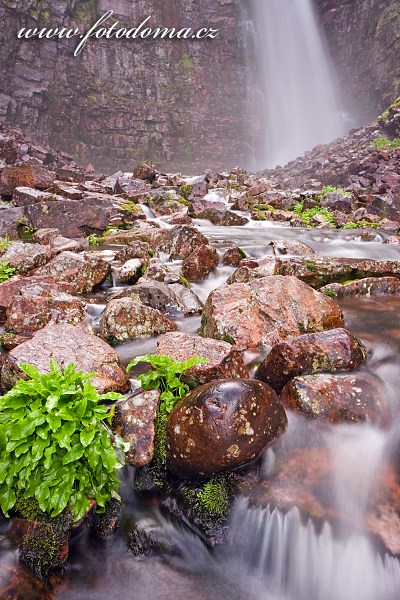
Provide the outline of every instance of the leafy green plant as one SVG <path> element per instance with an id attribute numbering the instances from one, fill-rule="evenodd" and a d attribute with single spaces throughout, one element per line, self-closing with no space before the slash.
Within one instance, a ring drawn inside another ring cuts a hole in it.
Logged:
<path id="1" fill-rule="evenodd" d="M 110 410 L 100 402 L 107 400 L 117 400 L 123 398 L 120 394 L 112 393 L 100 395 L 88 379 L 94 375 L 76 371 L 75 364 L 69 364 L 63 372 L 57 362 L 51 359 L 49 374 L 41 374 L 31 365 L 18 365 L 28 380 L 22 379 L 6 394 L 0 398 L 0 506 L 5 515 L 21 500 L 36 499 L 41 511 L 54 518 L 67 508 L 72 514 L 74 521 L 78 521 L 90 507 L 89 498 L 95 499 L 100 511 L 104 509 L 106 503 L 118 486 L 115 469 L 121 466 L 117 461 L 116 451 L 111 442 L 108 429 L 103 422 L 110 417 Z M 128 446 L 119 439 L 114 439 L 116 446 L 126 450 Z"/>
<path id="2" fill-rule="evenodd" d="M 328 185 L 323 188 L 320 195 L 317 197 L 320 199 L 327 195 L 331 193 L 336 193 L 345 196 L 350 195 L 347 191 L 342 188 L 338 188 L 334 186 Z"/>
<path id="3" fill-rule="evenodd" d="M 159 412 L 169 414 L 177 402 L 186 395 L 190 388 L 188 385 L 182 382 L 181 378 L 185 371 L 196 365 L 203 364 L 210 361 L 204 357 L 193 357 L 184 361 L 176 361 L 165 355 L 154 355 L 148 354 L 146 355 L 137 357 L 131 361 L 127 367 L 128 373 L 133 367 L 142 362 L 151 364 L 152 369 L 143 374 L 139 375 L 138 378 L 144 390 L 157 389 L 161 390 Z"/>
<path id="4" fill-rule="evenodd" d="M 1 283 L 7 280 L 15 274 L 15 268 L 11 267 L 9 262 L 0 262 L 0 283 Z"/>
<path id="5" fill-rule="evenodd" d="M 88 237 L 88 242 L 90 246 L 96 246 L 100 245 L 100 242 L 98 236 L 95 234 L 90 234 Z"/>
<path id="6" fill-rule="evenodd" d="M 6 233 L 6 235 L 0 238 L 0 252 L 5 252 L 14 242 L 10 240 L 8 235 Z"/>
<path id="7" fill-rule="evenodd" d="M 293 207 L 293 211 L 305 222 L 307 227 L 313 227 L 312 220 L 315 216 L 319 214 L 324 216 L 326 221 L 336 225 L 336 221 L 334 215 L 330 213 L 328 209 L 322 208 L 320 206 L 316 206 L 308 209 L 304 209 L 304 202 L 299 202 Z"/>

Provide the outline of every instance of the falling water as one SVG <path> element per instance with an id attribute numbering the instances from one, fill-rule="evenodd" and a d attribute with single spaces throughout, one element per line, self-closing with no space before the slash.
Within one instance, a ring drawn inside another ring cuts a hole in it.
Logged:
<path id="1" fill-rule="evenodd" d="M 339 101 L 332 67 L 327 49 L 317 19 L 312 0 L 252 0 L 252 8 L 256 25 L 255 34 L 255 47 L 257 67 L 257 76 L 264 98 L 263 107 L 266 134 L 263 154 L 260 158 L 260 168 L 273 167 L 279 164 L 283 165 L 319 144 L 329 142 L 346 133 L 345 115 Z"/>

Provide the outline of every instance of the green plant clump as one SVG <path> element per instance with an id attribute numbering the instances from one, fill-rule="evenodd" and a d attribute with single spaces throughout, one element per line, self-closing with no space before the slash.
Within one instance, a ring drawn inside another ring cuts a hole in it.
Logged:
<path id="1" fill-rule="evenodd" d="M 90 246 L 99 246 L 100 244 L 100 242 L 98 236 L 95 234 L 90 234 L 88 237 L 88 242 Z"/>
<path id="2" fill-rule="evenodd" d="M 6 233 L 6 235 L 0 238 L 0 252 L 5 252 L 14 242 L 10 240 L 8 235 Z"/>
<path id="3" fill-rule="evenodd" d="M 376 149 L 379 150 L 394 150 L 400 147 L 400 138 L 395 139 L 391 140 L 384 136 L 377 138 L 373 143 Z"/>
<path id="4" fill-rule="evenodd" d="M 184 198 L 185 199 L 187 200 L 191 194 L 193 189 L 193 185 L 189 184 L 182 184 L 181 187 L 181 192 Z"/>
<path id="5" fill-rule="evenodd" d="M 1 283 L 7 280 L 15 274 L 15 268 L 11 267 L 9 262 L 0 262 L 0 283 Z"/>
<path id="6" fill-rule="evenodd" d="M 324 208 L 318 206 L 308 209 L 304 209 L 304 202 L 299 202 L 294 206 L 293 211 L 305 222 L 307 227 L 313 227 L 312 220 L 315 216 L 319 214 L 324 216 L 327 222 L 333 223 L 336 227 L 336 221 L 334 215 Z"/>
<path id="7" fill-rule="evenodd" d="M 336 193 L 345 196 L 350 195 L 347 191 L 342 188 L 338 188 L 334 186 L 325 186 L 322 190 L 320 195 L 317 197 L 320 199 L 327 195 L 331 193 Z"/>
<path id="8" fill-rule="evenodd" d="M 203 509 L 208 513 L 216 516 L 223 517 L 227 515 L 229 508 L 229 495 L 226 484 L 222 481 L 213 479 L 204 484 L 203 488 L 198 492 L 197 496 Z"/>
<path id="9" fill-rule="evenodd" d="M 363 220 L 355 222 L 349 222 L 344 225 L 343 224 L 343 229 L 352 229 L 363 228 L 368 227 L 377 228 L 380 226 L 376 223 L 374 223 L 363 219 Z"/>
<path id="10" fill-rule="evenodd" d="M 95 499 L 100 513 L 106 504 L 119 485 L 114 469 L 122 466 L 117 462 L 116 451 L 111 443 L 108 429 L 103 422 L 110 417 L 110 410 L 99 402 L 107 400 L 118 400 L 123 398 L 121 394 L 111 393 L 100 395 L 88 379 L 94 375 L 78 371 L 73 363 L 68 365 L 63 372 L 57 362 L 51 359 L 49 374 L 41 374 L 31 365 L 18 365 L 28 380 L 21 379 L 7 394 L 0 398 L 0 506 L 6 516 L 15 505 L 30 499 L 36 499 L 40 511 L 56 518 L 65 508 L 70 511 L 74 521 L 79 521 L 90 507 L 89 498 Z M 116 438 L 116 445 L 126 450 L 128 446 Z"/>

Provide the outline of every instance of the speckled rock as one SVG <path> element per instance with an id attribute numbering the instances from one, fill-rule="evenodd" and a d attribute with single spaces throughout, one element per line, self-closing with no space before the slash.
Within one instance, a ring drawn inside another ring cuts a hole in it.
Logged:
<path id="1" fill-rule="evenodd" d="M 0 211 L 0 236 L 8 236 L 12 240 L 17 240 L 19 236 L 18 235 L 18 230 L 20 222 L 24 220 L 24 213 L 22 208 L 6 207 L 2 207 Z"/>
<path id="2" fill-rule="evenodd" d="M 117 252 L 114 258 L 117 263 L 123 263 L 131 259 L 138 258 L 142 259 L 147 265 L 152 254 L 152 251 L 149 242 L 134 241 L 129 243 L 122 249 Z"/>
<path id="3" fill-rule="evenodd" d="M 396 277 L 378 277 L 374 278 L 370 277 L 350 282 L 346 284 L 333 283 L 319 289 L 320 291 L 332 297 L 354 297 L 367 296 L 365 297 L 392 295 L 400 294 L 400 280 Z"/>
<path id="4" fill-rule="evenodd" d="M 235 379 L 208 383 L 195 389 L 174 407 L 170 415 L 168 426 L 168 456 L 167 463 L 170 469 L 182 476 L 200 477 L 237 468 L 253 460 L 270 444 L 282 434 L 286 426 L 286 414 L 274 391 L 264 383 L 248 379 L 239 380 Z"/>
<path id="5" fill-rule="evenodd" d="M 136 395 L 116 405 L 112 425 L 113 431 L 121 436 L 126 441 L 130 443 L 130 448 L 125 457 L 127 463 L 136 467 L 142 467 L 150 463 L 154 455 L 155 425 L 155 421 L 157 414 L 160 394 L 160 390 L 149 390 L 138 395 Z"/>
<path id="6" fill-rule="evenodd" d="M 285 255 L 302 256 L 306 256 L 315 254 L 315 250 L 303 243 L 298 241 L 282 240 L 272 240 L 269 245 L 273 247 L 272 248 L 275 255 Z"/>
<path id="7" fill-rule="evenodd" d="M 209 295 L 203 312 L 201 332 L 204 337 L 212 337 L 216 339 L 223 339 L 228 336 L 240 349 L 255 348 L 264 348 L 276 344 L 290 336 L 297 336 L 303 333 L 311 333 L 344 326 L 343 314 L 336 302 L 293 277 L 271 276 L 252 280 L 247 283 L 236 283 L 219 287 Z"/>
<path id="8" fill-rule="evenodd" d="M 177 326 L 159 311 L 150 307 L 144 305 L 140 300 L 133 298 L 123 298 L 112 300 L 108 303 L 101 320 L 101 337 L 113 345 L 140 337 L 144 337 L 176 330 Z"/>
<path id="9" fill-rule="evenodd" d="M 233 272 L 227 280 L 227 285 L 234 283 L 244 283 L 248 282 L 252 279 L 258 279 L 279 274 L 282 261 L 276 257 L 267 257 L 259 261 L 254 261 L 250 259 L 243 260 L 240 267 Z"/>
<path id="10" fill-rule="evenodd" d="M 41 228 L 33 233 L 33 240 L 40 244 L 46 245 L 51 243 L 54 239 L 61 235 L 60 229 L 56 228 Z"/>
<path id="11" fill-rule="evenodd" d="M 78 369 L 89 373 L 94 372 L 98 374 L 90 379 L 100 393 L 114 391 L 123 393 L 129 390 L 130 382 L 125 372 L 120 366 L 118 355 L 108 344 L 91 333 L 83 326 L 50 324 L 33 335 L 32 339 L 20 345 L 9 353 L 1 372 L 1 383 L 4 390 L 11 389 L 23 375 L 17 366 L 19 362 L 32 364 L 42 373 L 49 373 L 49 362 L 52 357 L 63 367 L 71 363 L 76 364 Z"/>
<path id="12" fill-rule="evenodd" d="M 18 296 L 16 295 L 7 310 L 6 330 L 11 331 L 17 334 L 34 332 L 41 329 L 51 321 L 62 323 L 78 324 L 84 320 L 86 312 L 86 305 L 82 300 L 65 292 L 55 289 L 51 283 L 44 283 L 23 286 Z"/>
<path id="13" fill-rule="evenodd" d="M 54 252 L 49 245 L 42 246 L 44 245 L 19 242 L 14 242 L 0 259 L 4 262 L 9 262 L 10 266 L 16 269 L 15 270 L 16 274 L 25 275 L 37 268 L 47 264 L 54 256 Z"/>
<path id="14" fill-rule="evenodd" d="M 145 202 L 155 217 L 168 216 L 173 214 L 186 213 L 187 209 L 185 204 L 185 200 L 174 191 L 172 192 L 168 190 L 167 191 L 159 189 L 161 190 L 153 190 L 148 196 Z"/>
<path id="15" fill-rule="evenodd" d="M 235 347 L 226 342 L 202 338 L 179 332 L 173 332 L 162 335 L 157 343 L 157 353 L 166 355 L 175 360 L 183 361 L 195 356 L 201 356 L 207 358 L 210 362 L 203 364 L 197 365 L 186 371 L 182 379 L 192 388 L 215 380 L 222 379 L 248 378 L 249 374 L 248 370 L 244 363 L 243 356 Z"/>
<path id="16" fill-rule="evenodd" d="M 209 245 L 201 245 L 194 250 L 183 262 L 182 267 L 182 273 L 185 278 L 190 281 L 203 281 L 211 271 L 218 266 L 219 259 L 218 254 L 215 248 Z"/>
<path id="17" fill-rule="evenodd" d="M 146 279 L 146 281 L 141 281 L 136 285 L 123 289 L 114 299 L 129 297 L 138 299 L 145 305 L 158 310 L 165 314 L 174 315 L 179 313 L 188 314 L 197 314 L 201 312 L 204 307 L 192 290 L 178 283 L 168 285 L 162 282 Z"/>
<path id="18" fill-rule="evenodd" d="M 41 166 L 17 165 L 7 166 L 2 170 L 0 177 L 0 194 L 9 195 L 13 194 L 15 188 L 22 186 L 45 190 L 51 186 L 53 181 L 55 178 L 55 173 Z"/>
<path id="19" fill-rule="evenodd" d="M 121 266 L 112 266 L 111 269 L 114 278 L 116 282 L 123 283 L 134 283 L 140 278 L 144 271 L 145 265 L 142 259 L 138 258 L 132 258 L 127 261 Z"/>
<path id="20" fill-rule="evenodd" d="M 154 165 L 150 162 L 144 162 L 135 166 L 133 173 L 133 177 L 137 179 L 153 182 L 156 178 L 159 172 Z"/>
<path id="21" fill-rule="evenodd" d="M 78 253 L 83 251 L 84 247 L 82 242 L 78 240 L 74 239 L 70 239 L 63 236 L 57 236 L 50 242 L 50 246 L 53 251 L 55 255 L 59 254 L 62 252 L 69 251 Z"/>
<path id="22" fill-rule="evenodd" d="M 105 239 L 105 243 L 112 245 L 112 244 L 123 245 L 138 241 L 146 242 L 150 244 L 152 248 L 154 248 L 155 242 L 160 233 L 160 229 L 155 225 L 146 221 L 136 221 L 130 230 L 118 230 L 107 232 Z"/>
<path id="23" fill-rule="evenodd" d="M 167 230 L 162 230 L 157 238 L 156 249 L 168 253 L 171 260 L 187 258 L 197 247 L 208 244 L 207 238 L 199 232 L 196 228 L 184 225 L 179 225 Z"/>
<path id="24" fill-rule="evenodd" d="M 243 259 L 247 256 L 245 252 L 240 248 L 235 246 L 230 248 L 223 254 L 222 259 L 222 264 L 229 266 L 234 266 L 238 267 Z"/>
<path id="25" fill-rule="evenodd" d="M 89 253 L 80 254 L 67 251 L 61 253 L 35 272 L 36 275 L 52 276 L 57 280 L 66 281 L 72 284 L 77 292 L 87 292 L 92 291 L 95 286 L 103 282 L 111 270 L 108 263 L 101 258 Z"/>
<path id="26" fill-rule="evenodd" d="M 307 375 L 303 377 L 296 377 L 285 386 L 280 397 L 285 406 L 314 418 L 321 418 L 335 423 L 344 421 L 355 422 L 369 420 L 383 425 L 388 423 L 389 415 L 387 400 L 387 393 L 381 380 L 377 377 L 368 373 L 355 373 L 351 374 L 323 374 Z"/>
<path id="27" fill-rule="evenodd" d="M 12 201 L 15 206 L 20 207 L 24 207 L 28 205 L 40 202 L 46 200 L 52 200 L 54 195 L 50 192 L 47 192 L 29 187 L 22 186 L 15 188 L 13 195 Z"/>
<path id="28" fill-rule="evenodd" d="M 25 286 L 36 285 L 36 284 L 40 285 L 49 283 L 54 290 L 72 294 L 75 292 L 74 287 L 65 282 L 57 282 L 53 277 L 37 276 L 24 277 L 14 276 L 0 284 L 0 315 L 4 317 L 7 308 L 12 304 L 14 297 L 19 295 L 21 291 Z"/>
<path id="29" fill-rule="evenodd" d="M 278 392 L 293 378 L 300 375 L 306 375 L 321 372 L 351 371 L 356 369 L 368 356 L 367 350 L 357 337 L 344 329 L 339 328 L 319 333 L 308 334 L 293 338 L 274 346 L 268 356 L 259 366 L 256 373 L 256 378 L 269 384 Z"/>
<path id="30" fill-rule="evenodd" d="M 227 208 L 226 204 L 222 202 L 212 202 L 205 200 L 196 200 L 190 204 L 188 211 L 188 215 L 193 218 L 204 219 L 209 220 L 212 224 L 220 226 L 242 226 L 249 222 L 247 218 L 235 213 Z"/>
<path id="31" fill-rule="evenodd" d="M 371 277 L 382 277 L 393 276 L 400 277 L 400 261 L 361 259 L 335 258 L 316 256 L 310 259 L 304 258 L 293 258 L 288 261 L 283 262 L 279 271 L 281 275 L 292 275 L 297 277 L 309 285 L 317 288 L 333 282 L 340 282 Z"/>

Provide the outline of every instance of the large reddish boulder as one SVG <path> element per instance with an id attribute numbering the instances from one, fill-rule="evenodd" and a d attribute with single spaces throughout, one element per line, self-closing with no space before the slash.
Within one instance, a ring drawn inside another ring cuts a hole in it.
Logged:
<path id="1" fill-rule="evenodd" d="M 249 378 L 249 372 L 245 365 L 242 354 L 233 346 L 227 342 L 198 337 L 179 332 L 164 333 L 157 342 L 157 353 L 169 356 L 172 360 L 184 361 L 195 356 L 199 356 L 207 358 L 209 362 L 203 364 L 197 365 L 186 371 L 182 380 L 193 388 L 211 381 L 220 379 Z"/>
<path id="2" fill-rule="evenodd" d="M 208 243 L 207 238 L 203 235 L 194 227 L 183 225 L 179 225 L 167 230 L 162 230 L 157 237 L 156 250 L 168 253 L 171 260 L 187 258 L 195 249 L 202 245 L 207 245 Z"/>
<path id="3" fill-rule="evenodd" d="M 176 330 L 177 326 L 159 311 L 141 303 L 138 298 L 133 298 L 128 297 L 112 300 L 108 303 L 101 320 L 101 337 L 113 345 L 131 340 L 140 337 L 144 337 Z"/>
<path id="4" fill-rule="evenodd" d="M 1 384 L 4 390 L 10 389 L 24 376 L 18 367 L 18 363 L 30 363 L 42 373 L 50 373 L 49 363 L 51 358 L 55 359 L 63 368 L 71 363 L 76 364 L 78 369 L 89 373 L 96 372 L 98 374 L 90 379 L 100 393 L 114 391 L 123 393 L 129 390 L 130 383 L 125 371 L 121 368 L 117 353 L 105 342 L 97 337 L 83 326 L 75 326 L 68 324 L 50 324 L 36 333 L 33 338 L 21 344 L 9 353 L 1 372 Z"/>
<path id="5" fill-rule="evenodd" d="M 57 280 L 71 283 L 77 292 L 88 292 L 92 291 L 94 287 L 104 281 L 110 271 L 110 267 L 108 263 L 99 257 L 89 253 L 80 254 L 66 251 L 61 253 L 50 261 L 45 266 L 38 269 L 34 274 L 53 277 Z"/>
<path id="6" fill-rule="evenodd" d="M 342 312 L 336 302 L 313 289 L 295 277 L 270 276 L 251 280 L 247 283 L 236 283 L 219 287 L 209 295 L 203 312 L 201 332 L 203 336 L 218 339 L 228 339 L 236 344 L 239 349 L 253 348 L 258 349 L 272 346 L 288 337 L 340 327 L 344 324 Z"/>
<path id="7" fill-rule="evenodd" d="M 218 266 L 219 260 L 217 250 L 213 247 L 209 245 L 201 245 L 194 250 L 183 262 L 182 267 L 182 273 L 185 278 L 190 281 L 203 281 L 211 271 Z"/>
<path id="8" fill-rule="evenodd" d="M 6 330 L 12 331 L 17 334 L 28 333 L 41 329 L 52 320 L 58 323 L 63 323 L 78 324 L 84 320 L 86 313 L 86 305 L 83 301 L 76 297 L 67 293 L 54 288 L 52 284 L 48 283 L 23 286 L 19 295 L 15 296 L 11 304 L 7 310 Z"/>
<path id="9" fill-rule="evenodd" d="M 372 374 L 359 372 L 351 374 L 317 374 L 294 378 L 284 387 L 280 398 L 285 406 L 314 418 L 321 418 L 333 422 L 340 422 L 344 421 L 357 422 L 369 420 L 382 424 L 387 424 L 390 414 L 386 398 L 387 394 L 382 381 Z"/>
<path id="10" fill-rule="evenodd" d="M 5 195 L 12 195 L 15 189 L 16 188 L 21 186 L 35 188 L 42 190 L 49 189 L 52 185 L 52 183 L 56 177 L 54 172 L 40 166 L 19 165 L 21 166 L 6 166 L 2 171 L 0 177 L 0 194 Z"/>
<path id="11" fill-rule="evenodd" d="M 368 356 L 367 350 L 357 337 L 344 329 L 338 328 L 319 333 L 307 334 L 289 339 L 274 346 L 268 356 L 260 365 L 256 373 L 256 378 L 267 383 L 277 391 L 281 390 L 289 380 L 297 376 L 323 372 L 350 371 L 355 370 Z"/>
<path id="12" fill-rule="evenodd" d="M 12 303 L 15 297 L 19 295 L 24 287 L 34 285 L 51 284 L 51 288 L 56 291 L 61 291 L 66 293 L 73 294 L 76 288 L 65 282 L 57 282 L 53 277 L 39 276 L 34 276 L 26 277 L 14 276 L 0 284 L 0 316 L 5 318 L 6 310 Z"/>
<path id="13" fill-rule="evenodd" d="M 168 435 L 168 455 L 167 464 L 171 470 L 182 476 L 195 477 L 209 476 L 216 473 L 234 469 L 252 461 L 269 445 L 282 434 L 286 426 L 286 414 L 274 391 L 264 383 L 248 379 L 233 379 L 208 383 L 195 389 L 174 407 L 169 418 L 167 431 Z"/>
<path id="14" fill-rule="evenodd" d="M 112 423 L 113 431 L 119 435 L 126 441 L 130 443 L 129 451 L 125 454 L 125 459 L 127 463 L 135 467 L 142 467 L 150 463 L 154 455 L 155 429 L 155 422 L 158 410 L 160 393 L 160 390 L 149 390 L 138 394 L 134 394 L 116 405 Z"/>

